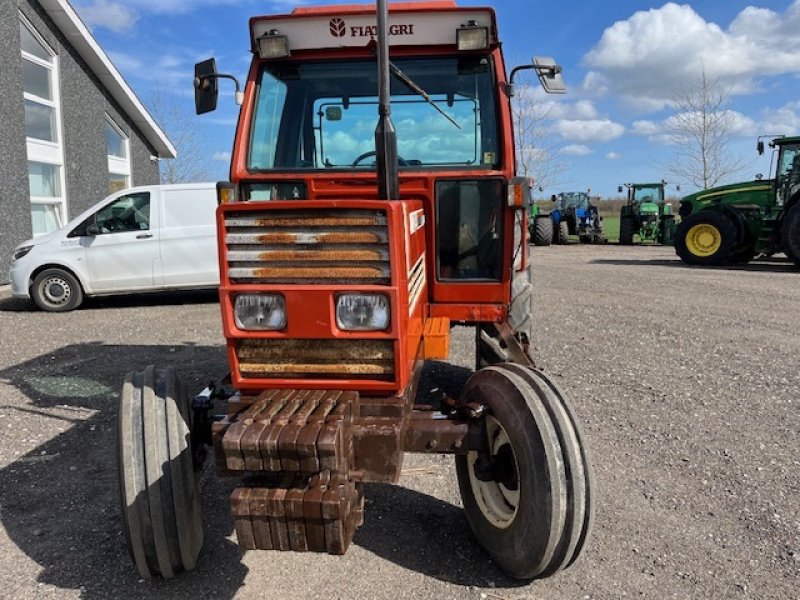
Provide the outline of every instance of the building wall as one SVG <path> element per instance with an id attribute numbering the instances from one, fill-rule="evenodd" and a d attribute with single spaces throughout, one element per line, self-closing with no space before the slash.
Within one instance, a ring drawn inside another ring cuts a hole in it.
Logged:
<path id="1" fill-rule="evenodd" d="M 149 158 L 157 153 L 128 117 L 124 114 L 99 81 L 38 4 L 36 0 L 3 0 L 0 4 L 0 38 L 6 42 L 0 46 L 0 62 L 3 66 L 3 84 L 0 93 L 0 199 L 0 283 L 7 283 L 11 252 L 15 245 L 31 237 L 31 230 L 24 120 L 24 112 L 18 14 L 23 14 L 59 57 L 59 76 L 68 219 L 72 218 L 109 194 L 109 178 L 105 131 L 106 113 L 130 139 L 131 171 L 131 185 L 148 185 L 159 183 L 159 164 Z"/>

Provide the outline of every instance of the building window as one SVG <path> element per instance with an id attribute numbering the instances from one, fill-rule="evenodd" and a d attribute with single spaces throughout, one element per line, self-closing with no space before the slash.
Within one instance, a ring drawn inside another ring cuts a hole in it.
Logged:
<path id="1" fill-rule="evenodd" d="M 130 178 L 131 172 L 129 154 L 129 140 L 118 126 L 112 121 L 110 117 L 107 117 L 106 124 L 106 140 L 108 160 L 108 166 L 110 177 L 110 192 L 115 192 L 130 187 Z"/>
<path id="2" fill-rule="evenodd" d="M 66 198 L 64 192 L 63 153 L 58 76 L 58 58 L 26 19 L 20 15 L 20 32 L 23 80 L 26 145 L 29 173 L 31 210 L 33 235 L 37 236 L 60 228 L 66 219 Z"/>

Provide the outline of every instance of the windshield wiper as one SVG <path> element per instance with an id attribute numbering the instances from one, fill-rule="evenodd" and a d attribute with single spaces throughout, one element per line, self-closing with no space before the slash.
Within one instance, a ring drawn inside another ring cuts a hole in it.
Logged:
<path id="1" fill-rule="evenodd" d="M 397 67 L 393 63 L 389 62 L 390 69 L 393 75 L 432 106 L 443 116 L 460 130 L 461 126 L 438 106 L 430 97 L 426 91 L 424 90 L 412 80 L 402 71 Z"/>

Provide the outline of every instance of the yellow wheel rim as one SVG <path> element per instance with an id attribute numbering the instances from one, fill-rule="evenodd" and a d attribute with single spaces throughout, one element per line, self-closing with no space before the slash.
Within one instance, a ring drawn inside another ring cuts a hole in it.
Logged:
<path id="1" fill-rule="evenodd" d="M 713 225 L 706 223 L 701 223 L 690 228 L 686 236 L 686 245 L 689 252 L 698 257 L 708 257 L 713 255 L 720 249 L 722 242 L 722 236 L 719 230 Z"/>

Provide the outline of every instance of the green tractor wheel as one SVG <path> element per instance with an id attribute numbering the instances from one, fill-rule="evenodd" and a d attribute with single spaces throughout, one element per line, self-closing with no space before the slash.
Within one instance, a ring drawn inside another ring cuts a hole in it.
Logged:
<path id="1" fill-rule="evenodd" d="M 732 219 L 723 213 L 709 210 L 690 215 L 679 224 L 675 243 L 676 253 L 686 264 L 708 266 L 728 264 L 735 261 L 738 256 L 736 252 L 737 242 L 736 227 Z"/>
<path id="2" fill-rule="evenodd" d="M 791 207 L 783 221 L 782 230 L 781 232 L 784 252 L 793 261 L 795 265 L 800 267 L 800 203 L 797 203 Z"/>
<path id="3" fill-rule="evenodd" d="M 636 219 L 631 216 L 622 216 L 620 220 L 620 224 L 619 243 L 623 245 L 632 245 L 634 240 L 634 235 L 636 231 Z"/>
<path id="4" fill-rule="evenodd" d="M 553 222 L 549 215 L 545 215 L 543 216 L 538 216 L 534 218 L 531 235 L 533 242 L 536 246 L 550 246 L 553 235 Z"/>

